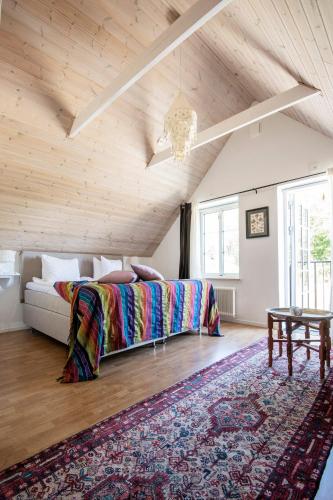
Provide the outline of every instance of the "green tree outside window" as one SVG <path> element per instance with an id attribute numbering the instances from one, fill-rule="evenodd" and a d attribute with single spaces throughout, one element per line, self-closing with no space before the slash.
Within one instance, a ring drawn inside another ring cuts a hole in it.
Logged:
<path id="1" fill-rule="evenodd" d="M 317 261 L 323 261 L 330 260 L 331 254 L 331 243 L 330 238 L 328 233 L 323 231 L 315 234 L 312 239 L 312 247 L 311 251 L 313 259 Z"/>

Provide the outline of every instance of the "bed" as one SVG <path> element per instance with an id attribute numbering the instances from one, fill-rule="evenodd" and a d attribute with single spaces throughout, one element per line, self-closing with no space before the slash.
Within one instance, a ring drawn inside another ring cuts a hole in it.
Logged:
<path id="1" fill-rule="evenodd" d="M 67 345 L 70 326 L 70 304 L 65 301 L 57 294 L 50 294 L 36 290 L 26 289 L 24 291 L 24 301 L 23 310 L 25 324 Z"/>
<path id="2" fill-rule="evenodd" d="M 70 305 L 55 291 L 54 287 L 50 287 L 47 292 L 39 285 L 32 282 L 33 277 L 41 278 L 42 274 L 41 256 L 43 252 L 52 256 L 60 258 L 69 258 L 78 257 L 81 276 L 93 276 L 93 257 L 99 258 L 101 255 L 51 252 L 23 251 L 21 257 L 21 300 L 23 303 L 23 312 L 24 324 L 61 342 L 67 346 L 70 328 Z M 131 262 L 136 262 L 137 258 L 126 257 L 115 255 L 105 254 L 104 256 L 110 259 L 122 259 L 124 267 L 129 267 Z M 150 263 L 148 258 L 142 258 L 143 263 Z"/>
<path id="3" fill-rule="evenodd" d="M 93 282 L 59 282 L 47 290 L 35 283 L 31 283 L 31 276 L 41 276 L 40 255 L 24 252 L 22 260 L 22 274 L 25 285 L 24 296 L 24 319 L 26 324 L 66 344 L 69 337 L 69 354 L 62 377 L 62 382 L 77 382 L 96 378 L 99 373 L 99 364 L 101 357 L 117 352 L 149 343 L 154 343 L 170 336 L 191 330 L 200 331 L 202 325 L 208 326 L 208 335 L 221 336 L 219 319 L 212 285 L 205 280 L 187 280 L 153 281 L 116 285 Z M 91 275 L 91 266 L 92 256 L 79 255 L 81 275 Z M 73 254 L 51 254 L 57 256 L 72 258 Z"/>
<path id="4" fill-rule="evenodd" d="M 77 257 L 79 261 L 79 265 L 81 276 L 92 276 L 93 272 L 93 266 L 92 264 L 94 255 L 90 254 L 81 254 L 49 252 L 41 252 L 23 251 L 21 258 L 21 299 L 23 303 L 23 318 L 26 325 L 59 341 L 67 346 L 70 328 L 70 304 L 65 301 L 51 286 L 47 293 L 38 285 L 32 282 L 33 277 L 42 278 L 41 254 L 46 253 L 52 256 L 62 258 L 70 258 Z M 122 257 L 111 255 L 104 256 L 111 259 L 119 259 L 126 260 Z M 100 257 L 100 255 L 95 255 L 95 257 Z"/>

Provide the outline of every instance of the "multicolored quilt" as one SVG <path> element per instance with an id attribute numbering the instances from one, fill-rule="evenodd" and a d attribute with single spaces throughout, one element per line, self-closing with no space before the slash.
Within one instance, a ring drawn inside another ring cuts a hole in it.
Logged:
<path id="1" fill-rule="evenodd" d="M 71 303 L 71 324 L 69 338 L 69 353 L 61 381 L 66 383 L 91 380 L 98 376 L 100 359 L 104 354 L 126 348 L 140 342 L 162 338 L 173 333 L 190 330 L 199 330 L 201 325 L 208 326 L 208 335 L 221 336 L 220 324 L 213 286 L 205 280 L 176 280 L 172 281 L 154 281 L 115 285 L 90 282 L 58 282 L 53 285 L 62 298 Z"/>

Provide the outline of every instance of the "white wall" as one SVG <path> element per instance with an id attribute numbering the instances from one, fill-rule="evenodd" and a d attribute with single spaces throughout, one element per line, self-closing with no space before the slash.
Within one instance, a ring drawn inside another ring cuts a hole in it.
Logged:
<path id="1" fill-rule="evenodd" d="M 333 141 L 282 114 L 278 114 L 265 120 L 262 124 L 262 132 L 256 136 L 256 126 L 250 126 L 233 134 L 193 195 L 192 201 L 202 201 L 210 198 L 227 195 L 254 187 L 287 180 L 311 174 L 315 165 L 320 172 L 333 164 Z M 275 187 L 240 195 L 240 281 L 222 280 L 224 286 L 236 286 L 237 290 L 236 294 L 237 320 L 251 324 L 266 324 L 265 311 L 266 307 L 279 305 L 278 265 L 277 192 Z M 179 255 L 179 218 L 161 243 L 153 257 L 154 265 L 169 278 L 177 278 Z M 245 210 L 269 205 L 270 215 L 270 236 L 266 238 L 245 239 Z M 214 284 L 221 284 L 220 280 L 213 280 Z"/>

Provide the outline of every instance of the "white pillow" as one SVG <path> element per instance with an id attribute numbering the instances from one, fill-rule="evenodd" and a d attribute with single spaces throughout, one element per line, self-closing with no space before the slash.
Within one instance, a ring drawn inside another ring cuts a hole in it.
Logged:
<path id="1" fill-rule="evenodd" d="M 122 269 L 122 260 L 111 260 L 101 256 L 101 269 L 102 273 L 100 277 L 104 276 L 109 273 L 115 271 L 121 271 Z"/>
<path id="2" fill-rule="evenodd" d="M 94 280 L 98 280 L 99 278 L 103 276 L 102 267 L 101 261 L 98 258 L 94 257 L 93 258 L 93 276 Z"/>
<path id="3" fill-rule="evenodd" d="M 42 279 L 37 277 L 33 277 L 31 281 L 40 285 L 53 286 L 54 282 L 47 280 Z"/>
<path id="4" fill-rule="evenodd" d="M 78 259 L 77 258 L 71 259 L 66 259 L 58 258 L 42 254 L 42 279 L 48 281 L 52 282 L 61 281 L 76 281 L 80 280 L 80 275 Z"/>

